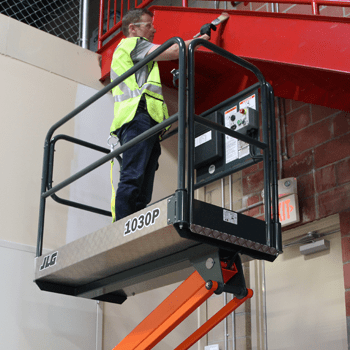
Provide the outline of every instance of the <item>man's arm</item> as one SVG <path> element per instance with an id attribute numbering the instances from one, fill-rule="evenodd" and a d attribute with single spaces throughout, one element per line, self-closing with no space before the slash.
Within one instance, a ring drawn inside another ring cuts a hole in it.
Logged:
<path id="1" fill-rule="evenodd" d="M 176 43 L 169 48 L 154 59 L 154 61 L 166 61 L 175 60 L 179 58 L 179 47 Z M 161 46 L 159 45 L 154 44 L 152 48 L 148 51 L 147 55 L 157 49 L 157 48 Z M 190 39 L 190 40 L 185 41 L 186 51 L 187 51 L 190 44 L 194 39 Z M 198 38 L 200 38 L 205 40 L 209 40 L 211 38 L 206 34 L 203 35 Z"/>

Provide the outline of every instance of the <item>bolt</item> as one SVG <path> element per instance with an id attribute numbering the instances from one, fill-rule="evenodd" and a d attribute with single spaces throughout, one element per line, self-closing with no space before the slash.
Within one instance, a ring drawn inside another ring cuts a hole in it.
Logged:
<path id="1" fill-rule="evenodd" d="M 206 267 L 208 270 L 213 268 L 213 267 L 215 263 L 215 262 L 213 258 L 208 258 L 206 262 Z"/>
<path id="2" fill-rule="evenodd" d="M 209 281 L 206 282 L 205 286 L 207 290 L 210 290 L 213 286 L 213 282 L 209 280 Z"/>

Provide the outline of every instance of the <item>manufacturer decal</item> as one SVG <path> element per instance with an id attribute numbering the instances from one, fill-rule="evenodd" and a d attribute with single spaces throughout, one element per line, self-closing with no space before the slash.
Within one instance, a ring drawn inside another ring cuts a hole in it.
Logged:
<path id="1" fill-rule="evenodd" d="M 238 223 L 238 217 L 237 213 L 229 211 L 224 209 L 223 212 L 223 221 L 233 224 L 237 225 Z"/>
<path id="2" fill-rule="evenodd" d="M 51 267 L 55 265 L 57 261 L 57 258 L 58 252 L 55 252 L 45 257 L 42 264 L 39 269 L 39 271 L 41 271 L 47 268 Z"/>
<path id="3" fill-rule="evenodd" d="M 124 236 L 131 234 L 138 230 L 142 230 L 144 227 L 148 227 L 154 224 L 156 220 L 160 215 L 160 208 L 156 208 L 151 211 L 149 211 L 145 214 L 141 214 L 139 217 L 135 217 L 131 219 L 130 219 L 125 223 L 125 227 Z"/>

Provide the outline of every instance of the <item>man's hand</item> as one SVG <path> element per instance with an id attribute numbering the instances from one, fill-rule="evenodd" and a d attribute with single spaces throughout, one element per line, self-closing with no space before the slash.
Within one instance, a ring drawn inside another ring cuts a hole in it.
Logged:
<path id="1" fill-rule="evenodd" d="M 203 25 L 200 30 L 200 34 L 203 35 L 208 35 L 210 40 L 211 33 L 211 29 L 212 30 L 216 31 L 216 26 L 211 23 L 206 23 L 208 24 Z"/>

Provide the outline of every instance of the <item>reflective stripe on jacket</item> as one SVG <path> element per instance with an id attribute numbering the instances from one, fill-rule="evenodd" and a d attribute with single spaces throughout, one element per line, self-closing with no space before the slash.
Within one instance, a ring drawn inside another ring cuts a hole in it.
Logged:
<path id="1" fill-rule="evenodd" d="M 148 74 L 146 81 L 142 86 L 139 86 L 136 80 L 135 74 L 132 75 L 111 90 L 115 101 L 114 108 L 114 119 L 109 132 L 114 132 L 124 124 L 130 122 L 134 117 L 142 95 L 146 97 L 147 111 L 154 120 L 159 123 L 169 117 L 167 108 L 163 98 L 158 65 L 156 61 L 152 61 L 147 64 Z M 147 40 L 139 37 L 130 37 L 122 40 L 114 52 L 111 67 L 111 79 L 112 81 L 119 77 L 134 66 L 134 64 L 131 58 L 131 53 L 136 46 L 139 40 Z"/>

